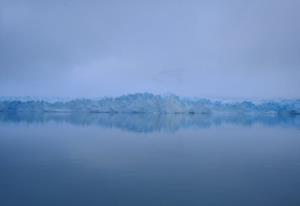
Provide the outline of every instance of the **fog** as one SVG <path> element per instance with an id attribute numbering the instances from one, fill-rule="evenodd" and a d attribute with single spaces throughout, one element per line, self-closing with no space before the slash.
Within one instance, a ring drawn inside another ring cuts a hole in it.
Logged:
<path id="1" fill-rule="evenodd" d="M 209 98 L 299 98 L 300 78 L 300 0 L 264 0 L 242 1 L 235 0 L 223 1 L 219 0 L 211 1 L 140 1 L 118 0 L 112 1 L 46 0 L 42 1 L 32 0 L 23 1 L 11 0 L 0 0 L 0 96 L 23 96 L 88 97 L 111 96 L 140 92 L 149 92 L 158 94 L 171 93 L 184 96 L 193 96 Z"/>

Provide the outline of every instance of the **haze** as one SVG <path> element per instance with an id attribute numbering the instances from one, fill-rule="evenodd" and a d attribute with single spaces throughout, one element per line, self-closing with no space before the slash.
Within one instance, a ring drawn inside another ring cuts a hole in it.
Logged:
<path id="1" fill-rule="evenodd" d="M 223 1 L 219 0 L 211 1 L 163 1 L 159 0 L 147 1 L 112 0 L 108 1 L 50 0 L 41 1 L 35 0 L 20 1 L 14 0 L 0 0 L 0 96 L 24 96 L 87 97 L 114 96 L 136 92 L 171 93 L 184 96 L 193 96 L 209 98 L 299 98 L 300 78 L 300 0 L 263 0 L 241 1 L 236 0 Z"/>

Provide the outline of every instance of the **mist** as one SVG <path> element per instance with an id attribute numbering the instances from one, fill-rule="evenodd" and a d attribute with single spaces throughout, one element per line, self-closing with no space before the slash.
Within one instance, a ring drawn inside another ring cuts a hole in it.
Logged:
<path id="1" fill-rule="evenodd" d="M 130 93 L 149 92 L 157 94 L 172 93 L 177 95 L 210 98 L 299 98 L 300 78 L 300 12 L 299 14 L 300 2 L 295 0 L 254 0 L 249 2 L 233 0 L 229 1 L 123 1 L 119 0 L 111 1 L 48 0 L 42 1 L 30 0 L 26 1 L 8 0 L 0 0 L 0 96 L 87 97 L 116 96 Z"/>

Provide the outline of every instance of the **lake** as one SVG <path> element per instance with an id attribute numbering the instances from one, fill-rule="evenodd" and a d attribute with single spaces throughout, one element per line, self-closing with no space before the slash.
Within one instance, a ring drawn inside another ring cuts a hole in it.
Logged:
<path id="1" fill-rule="evenodd" d="M 177 115 L 115 114 L 2 114 L 0 116 L 0 206 L 26 205 L 31 206 L 77 205 L 134 206 L 181 206 L 185 205 L 228 206 L 261 206 L 300 206 L 300 116 L 245 116 Z"/>

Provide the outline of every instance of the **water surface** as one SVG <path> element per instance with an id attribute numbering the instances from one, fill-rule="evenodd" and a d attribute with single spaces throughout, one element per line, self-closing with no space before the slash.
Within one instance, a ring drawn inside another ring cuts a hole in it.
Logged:
<path id="1" fill-rule="evenodd" d="M 25 205 L 52 205 L 128 205 L 132 206 L 183 205 L 245 205 L 296 206 L 300 205 L 300 125 L 299 117 L 275 116 L 242 116 L 218 117 L 203 115 L 148 115 L 138 114 L 132 115 L 84 114 L 0 114 L 0 206 Z"/>

